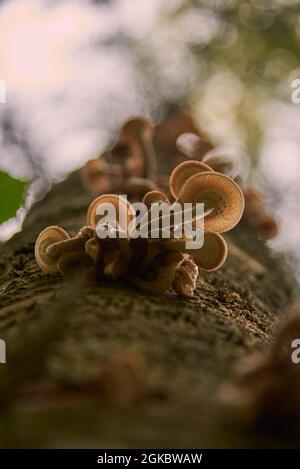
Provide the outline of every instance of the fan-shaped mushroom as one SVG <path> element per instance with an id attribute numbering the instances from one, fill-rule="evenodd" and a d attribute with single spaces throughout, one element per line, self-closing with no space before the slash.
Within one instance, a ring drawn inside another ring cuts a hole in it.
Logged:
<path id="1" fill-rule="evenodd" d="M 202 269 L 208 271 L 214 271 L 218 269 L 223 265 L 226 260 L 228 252 L 227 244 L 223 237 L 220 234 L 212 232 L 204 232 L 204 243 L 202 248 L 188 251 L 190 255 L 194 260 L 197 265 Z"/>
<path id="2" fill-rule="evenodd" d="M 129 224 L 135 216 L 135 212 L 133 206 L 124 198 L 118 195 L 114 194 L 106 194 L 96 198 L 90 205 L 88 210 L 87 219 L 87 224 L 93 227 L 97 227 L 97 224 L 101 218 L 101 215 L 98 215 L 97 212 L 98 207 L 102 204 L 110 204 L 114 207 L 116 216 L 116 221 L 122 230 L 124 230 L 127 232 Z"/>
<path id="3" fill-rule="evenodd" d="M 41 269 L 46 273 L 54 273 L 58 271 L 57 264 L 57 259 L 51 256 L 48 252 L 48 248 L 56 243 L 64 241 L 70 239 L 70 235 L 62 228 L 58 226 L 50 226 L 42 231 L 38 237 L 35 244 L 35 257 L 38 264 Z"/>
<path id="4" fill-rule="evenodd" d="M 223 237 L 220 234 L 212 232 L 204 232 L 204 242 L 202 247 L 198 249 L 188 249 L 186 246 L 187 241 L 192 238 L 185 236 L 185 238 L 164 240 L 163 243 L 165 249 L 169 251 L 175 251 L 188 253 L 200 268 L 207 271 L 214 271 L 221 267 L 226 260 L 228 252 L 227 244 Z"/>
<path id="5" fill-rule="evenodd" d="M 95 159 L 87 162 L 81 171 L 82 177 L 85 183 L 91 188 L 93 192 L 98 193 L 102 193 L 110 190 L 113 186 L 117 187 L 122 179 L 122 170 L 121 165 L 117 164 L 109 164 L 102 159 Z"/>
<path id="6" fill-rule="evenodd" d="M 239 186 L 230 178 L 222 174 L 213 172 L 204 172 L 195 175 L 189 178 L 181 189 L 179 196 L 179 202 L 184 203 L 190 202 L 194 204 L 199 203 L 203 203 L 205 212 L 212 209 L 212 212 L 207 215 L 204 220 L 204 230 L 209 231 L 224 232 L 233 228 L 239 221 L 242 215 L 244 208 L 244 199 L 243 194 Z"/>
<path id="7" fill-rule="evenodd" d="M 218 152 L 214 151 L 208 153 L 203 157 L 202 162 L 205 163 L 211 167 L 214 171 L 230 176 L 231 178 L 235 178 L 237 175 L 237 169 L 233 159 L 228 156 L 223 155 Z"/>
<path id="8" fill-rule="evenodd" d="M 170 205 L 170 203 L 168 198 L 164 193 L 154 190 L 156 191 L 151 191 L 146 194 L 145 195 L 142 202 L 147 206 L 148 210 L 152 210 L 151 209 L 152 204 L 159 203 L 165 203 Z"/>
<path id="9" fill-rule="evenodd" d="M 204 140 L 198 135 L 194 133 L 190 132 L 187 132 L 180 134 L 176 141 L 176 145 L 179 151 L 189 158 L 202 160 L 203 154 L 207 152 L 208 147 L 208 143 Z"/>
<path id="10" fill-rule="evenodd" d="M 139 117 L 128 120 L 123 126 L 121 132 L 121 138 L 122 138 L 130 142 L 137 142 L 142 150 L 145 166 L 145 172 L 143 176 L 148 179 L 154 179 L 156 175 L 156 161 L 155 152 L 153 144 L 152 139 L 154 132 L 153 127 L 149 120 Z"/>
<path id="11" fill-rule="evenodd" d="M 197 161 L 190 160 L 192 161 L 186 161 L 178 165 L 172 172 L 170 176 L 169 182 L 170 190 L 174 198 L 177 199 L 182 188 L 185 183 L 190 177 L 194 175 L 202 172 L 213 171 L 207 164 Z"/>
<path id="12" fill-rule="evenodd" d="M 266 212 L 264 200 L 262 196 L 256 190 L 245 188 L 243 191 L 245 199 L 245 206 L 244 217 L 252 228 L 256 230 L 258 234 L 262 236 L 266 240 L 274 238 L 278 233 L 278 226 L 276 222 L 273 217 Z"/>
<path id="13" fill-rule="evenodd" d="M 125 182 L 124 189 L 126 193 L 131 195 L 134 194 L 138 194 L 143 196 L 150 191 L 154 191 L 158 189 L 158 186 L 152 181 L 148 179 L 136 177 L 131 177 Z"/>

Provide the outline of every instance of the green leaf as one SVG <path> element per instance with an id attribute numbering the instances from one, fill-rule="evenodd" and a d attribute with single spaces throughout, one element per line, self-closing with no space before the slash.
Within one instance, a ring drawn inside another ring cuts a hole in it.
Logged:
<path id="1" fill-rule="evenodd" d="M 28 184 L 28 181 L 23 181 L 16 179 L 4 172 L 0 171 L 0 224 L 7 220 L 15 216 L 18 209 L 21 207 L 24 200 L 25 191 Z"/>

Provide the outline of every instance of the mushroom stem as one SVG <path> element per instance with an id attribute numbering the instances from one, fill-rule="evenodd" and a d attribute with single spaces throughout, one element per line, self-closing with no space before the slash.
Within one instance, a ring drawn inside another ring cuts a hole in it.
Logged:
<path id="1" fill-rule="evenodd" d="M 157 170 L 156 155 L 152 139 L 151 137 L 147 137 L 143 135 L 141 137 L 140 143 L 142 147 L 143 151 L 145 155 L 145 172 L 144 177 L 147 179 L 154 180 L 156 176 Z"/>
<path id="2" fill-rule="evenodd" d="M 54 243 L 49 246 L 48 247 L 46 251 L 47 255 L 53 259 L 59 259 L 57 258 L 63 254 L 63 253 L 73 251 L 82 251 L 84 250 L 85 240 L 84 238 L 76 237 Z"/>
<path id="3" fill-rule="evenodd" d="M 96 239 L 92 238 L 88 240 L 87 240 L 85 244 L 85 251 L 88 256 L 90 256 L 94 263 L 98 263 L 101 257 L 103 249 L 99 242 Z"/>
<path id="4" fill-rule="evenodd" d="M 59 272 L 63 275 L 65 275 L 69 273 L 76 265 L 81 266 L 82 264 L 85 265 L 90 265 L 91 261 L 90 257 L 84 252 L 75 251 L 71 251 L 65 253 L 61 255 L 57 262 L 57 267 Z"/>
<path id="5" fill-rule="evenodd" d="M 169 252 L 162 256 L 160 260 L 160 265 L 153 271 L 154 277 L 153 279 L 146 279 L 140 278 L 135 275 L 127 275 L 126 277 L 129 283 L 145 292 L 155 294 L 159 294 L 163 293 L 171 287 L 173 283 L 175 276 L 176 271 L 184 259 L 185 258 L 184 254 L 179 253 L 175 252 Z"/>

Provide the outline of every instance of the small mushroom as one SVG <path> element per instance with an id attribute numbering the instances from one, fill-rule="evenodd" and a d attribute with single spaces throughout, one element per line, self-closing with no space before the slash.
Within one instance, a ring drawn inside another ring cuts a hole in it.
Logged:
<path id="1" fill-rule="evenodd" d="M 160 294 L 171 288 L 174 281 L 176 271 L 184 259 L 185 258 L 184 254 L 179 253 L 175 252 L 171 252 L 167 253 L 163 253 L 160 257 L 159 264 L 154 267 L 149 273 L 147 278 L 142 278 L 135 275 L 127 275 L 127 280 L 134 286 L 140 289 L 145 292 L 155 294 Z"/>
<path id="2" fill-rule="evenodd" d="M 120 251 L 116 249 L 110 249 L 105 251 L 104 252 L 104 262 L 105 266 L 104 269 L 104 273 L 106 277 L 116 280 L 124 275 L 128 269 L 128 265 L 124 258 L 122 258 Z"/>
<path id="3" fill-rule="evenodd" d="M 208 143 L 198 135 L 194 133 L 190 132 L 187 132 L 180 134 L 176 141 L 176 145 L 179 151 L 188 157 L 193 159 L 202 160 L 203 154 L 205 154 L 208 148 Z"/>
<path id="4" fill-rule="evenodd" d="M 177 199 L 182 188 L 186 181 L 193 175 L 198 174 L 202 172 L 213 171 L 207 164 L 197 161 L 186 161 L 178 165 L 172 172 L 170 176 L 169 184 L 171 193 L 175 199 Z"/>
<path id="5" fill-rule="evenodd" d="M 152 181 L 148 179 L 136 177 L 131 177 L 125 182 L 124 189 L 126 193 L 130 195 L 137 194 L 144 196 L 146 194 L 150 191 L 154 191 L 158 189 L 158 186 Z"/>
<path id="6" fill-rule="evenodd" d="M 57 262 L 57 270 L 64 276 L 70 273 L 72 273 L 75 267 L 89 266 L 91 261 L 89 256 L 84 251 L 74 250 L 63 253 L 58 259 Z"/>
<path id="7" fill-rule="evenodd" d="M 91 188 L 94 193 L 104 193 L 108 191 L 113 187 L 116 187 L 120 182 L 122 178 L 122 170 L 121 165 L 117 164 L 109 164 L 103 159 L 95 159 L 93 160 L 89 160 L 82 169 L 81 172 L 82 177 L 87 186 Z"/>
<path id="8" fill-rule="evenodd" d="M 101 217 L 97 213 L 97 208 L 102 204 L 111 204 L 115 207 L 117 222 L 120 226 L 120 228 L 128 230 L 128 226 L 135 216 L 135 211 L 132 205 L 124 198 L 118 195 L 114 194 L 106 194 L 96 198 L 90 205 L 88 210 L 87 219 L 87 224 L 95 228 Z M 121 226 L 122 222 L 122 217 L 120 217 L 121 212 L 119 211 L 123 211 L 124 221 L 127 226 Z"/>
<path id="9" fill-rule="evenodd" d="M 135 234 L 138 227 L 141 231 L 145 229 L 151 230 L 151 212 L 154 204 L 158 204 L 163 203 L 170 205 L 170 203 L 168 197 L 163 193 L 159 191 L 155 190 L 156 191 L 151 191 L 146 194 L 143 198 L 142 203 L 146 205 L 148 212 L 142 217 L 137 226 L 135 226 L 133 231 L 130 235 L 134 236 L 133 233 Z"/>
<path id="10" fill-rule="evenodd" d="M 216 150 L 206 154 L 203 158 L 202 162 L 208 165 L 215 171 L 229 176 L 234 179 L 237 175 L 237 171 L 236 164 L 231 157 L 220 154 Z"/>
<path id="11" fill-rule="evenodd" d="M 226 261 L 228 250 L 227 244 L 223 237 L 219 234 L 214 232 L 204 232 L 204 242 L 202 247 L 198 249 L 188 249 L 186 246 L 187 241 L 192 238 L 188 236 L 184 238 L 163 240 L 164 249 L 171 251 L 176 251 L 189 254 L 189 255 L 200 268 L 206 271 L 214 271 L 220 268 Z"/>
<path id="12" fill-rule="evenodd" d="M 176 271 L 173 284 L 173 287 L 177 294 L 183 297 L 188 298 L 192 298 L 194 294 L 194 291 L 196 287 L 196 283 L 198 275 L 198 268 L 192 258 L 187 255 L 186 257 Z"/>
<path id="13" fill-rule="evenodd" d="M 85 242 L 86 242 L 84 238 L 82 237 L 73 237 L 75 238 L 70 238 L 60 241 L 54 243 L 47 247 L 47 254 L 51 257 L 49 258 L 55 259 L 57 260 L 60 256 L 67 252 L 75 251 L 79 251 L 83 252 L 84 250 Z"/>
<path id="14" fill-rule="evenodd" d="M 138 117 L 133 119 L 128 120 L 123 126 L 121 132 L 121 138 L 124 138 L 130 142 L 137 142 L 141 149 L 143 154 L 145 166 L 145 170 L 144 177 L 151 180 L 155 179 L 157 170 L 156 169 L 156 159 L 155 152 L 152 139 L 153 138 L 154 130 L 152 125 L 149 120 L 142 118 Z"/>
<path id="15" fill-rule="evenodd" d="M 168 197 L 163 193 L 159 191 L 155 190 L 151 191 L 146 194 L 145 195 L 142 201 L 147 207 L 149 211 L 151 208 L 152 204 L 159 203 L 165 203 L 170 205 L 170 203 Z"/>
<path id="16" fill-rule="evenodd" d="M 87 240 L 85 244 L 85 251 L 87 255 L 91 258 L 94 263 L 95 264 L 99 263 L 100 260 L 103 252 L 103 247 L 100 243 L 98 239 L 92 238 L 88 240 Z"/>
<path id="17" fill-rule="evenodd" d="M 278 232 L 278 226 L 274 218 L 267 213 L 265 207 L 265 203 L 263 197 L 257 191 L 253 189 L 245 188 L 243 191 L 245 199 L 245 205 L 244 218 L 255 231 L 266 240 L 271 239 L 277 236 Z"/>
<path id="18" fill-rule="evenodd" d="M 95 238 L 96 236 L 96 232 L 94 227 L 90 226 L 86 226 L 82 227 L 76 236 L 79 237 L 83 237 L 86 241 L 92 238 Z"/>
<path id="19" fill-rule="evenodd" d="M 211 232 L 204 232 L 204 243 L 202 248 L 188 251 L 190 255 L 194 260 L 197 265 L 202 269 L 208 271 L 214 271 L 220 268 L 225 262 L 227 257 L 228 251 L 227 243 L 221 235 L 217 233 Z"/>
<path id="20" fill-rule="evenodd" d="M 190 177 L 183 186 L 179 195 L 179 201 L 182 203 L 203 203 L 205 212 L 212 210 L 204 219 L 204 227 L 205 231 L 225 232 L 233 228 L 239 221 L 243 213 L 244 207 L 244 199 L 243 194 L 239 186 L 230 178 L 220 173 L 212 172 L 203 172 Z"/>
<path id="21" fill-rule="evenodd" d="M 38 237 L 35 244 L 35 257 L 38 264 L 41 269 L 46 273 L 54 273 L 58 271 L 57 260 L 51 256 L 48 252 L 48 248 L 52 245 L 59 242 L 70 239 L 70 235 L 62 228 L 58 226 L 50 226 L 42 231 Z"/>

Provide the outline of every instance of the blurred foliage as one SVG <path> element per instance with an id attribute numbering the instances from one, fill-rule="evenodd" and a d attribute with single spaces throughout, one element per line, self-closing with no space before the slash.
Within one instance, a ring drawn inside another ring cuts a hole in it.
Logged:
<path id="1" fill-rule="evenodd" d="M 235 144 L 249 156 L 249 164 L 254 166 L 258 162 L 267 127 L 270 122 L 269 105 L 275 102 L 291 104 L 291 80 L 300 75 L 300 2 L 296 0 L 253 0 L 249 1 L 225 0 L 178 0 L 172 2 L 175 7 L 169 9 L 146 38 L 145 43 L 137 47 L 141 69 L 145 71 L 145 79 L 149 80 L 152 94 L 159 100 L 159 93 L 162 102 L 171 102 L 191 108 L 199 123 L 217 144 Z"/>
<path id="2" fill-rule="evenodd" d="M 23 202 L 26 189 L 27 185 L 27 182 L 16 179 L 6 173 L 0 171 L 0 199 L 1 203 L 0 212 L 0 224 L 7 220 L 15 216 L 16 216 L 17 211 L 21 206 Z"/>

